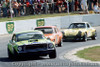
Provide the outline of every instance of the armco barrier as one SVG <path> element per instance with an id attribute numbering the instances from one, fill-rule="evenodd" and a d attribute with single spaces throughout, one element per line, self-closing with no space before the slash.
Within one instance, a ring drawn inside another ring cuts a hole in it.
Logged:
<path id="1" fill-rule="evenodd" d="M 23 31 L 32 30 L 36 27 L 37 27 L 37 20 L 38 20 L 38 25 L 52 26 L 53 24 L 53 26 L 57 26 L 59 28 L 67 28 L 68 27 L 70 23 L 75 22 L 83 22 L 81 21 L 91 22 L 89 23 L 93 26 L 99 26 L 100 24 L 100 14 L 89 14 L 91 15 L 87 14 L 89 15 L 79 15 L 67 16 L 55 17 L 51 17 L 40 19 L 35 19 L 24 20 L 14 21 L 0 22 L 0 34 L 6 34 L 19 32 Z"/>

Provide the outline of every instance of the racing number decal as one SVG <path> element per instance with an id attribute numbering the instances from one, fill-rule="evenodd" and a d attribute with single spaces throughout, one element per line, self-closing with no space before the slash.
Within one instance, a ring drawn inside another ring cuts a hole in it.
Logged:
<path id="1" fill-rule="evenodd" d="M 8 33 L 11 34 L 13 33 L 14 29 L 14 22 L 10 22 L 6 23 L 6 28 Z"/>
<path id="2" fill-rule="evenodd" d="M 45 20 L 43 19 L 39 19 L 38 21 L 37 19 L 36 25 L 37 23 L 37 27 L 42 26 L 46 25 L 45 24 Z"/>

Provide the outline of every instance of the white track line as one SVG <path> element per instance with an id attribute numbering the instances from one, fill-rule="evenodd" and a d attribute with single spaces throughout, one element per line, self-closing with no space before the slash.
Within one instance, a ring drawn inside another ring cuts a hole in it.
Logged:
<path id="1" fill-rule="evenodd" d="M 79 57 L 75 55 L 78 51 L 83 50 L 87 48 L 93 47 L 96 46 L 100 46 L 100 44 L 98 44 L 94 45 L 88 46 L 77 48 L 68 52 L 64 55 L 64 58 L 68 59 L 72 61 L 80 62 L 93 63 L 99 63 L 100 65 L 100 61 L 92 61 L 81 58 L 79 58 Z"/>

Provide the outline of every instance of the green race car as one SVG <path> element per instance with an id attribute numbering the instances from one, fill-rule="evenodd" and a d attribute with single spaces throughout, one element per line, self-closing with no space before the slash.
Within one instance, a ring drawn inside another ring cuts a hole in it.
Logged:
<path id="1" fill-rule="evenodd" d="M 13 34 L 12 38 L 9 42 L 7 46 L 9 47 L 7 47 L 8 51 L 8 57 L 11 58 L 16 58 L 22 56 L 28 56 L 26 55 L 30 56 L 28 55 L 35 56 L 44 56 L 49 55 L 50 58 L 56 58 L 56 53 L 55 44 L 51 41 L 45 38 L 42 32 L 41 31 L 33 30 L 35 31 L 30 31 L 17 33 Z"/>

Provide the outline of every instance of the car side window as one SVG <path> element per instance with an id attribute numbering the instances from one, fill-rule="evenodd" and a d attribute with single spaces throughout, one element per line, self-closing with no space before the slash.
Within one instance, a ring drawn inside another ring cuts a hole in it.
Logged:
<path id="1" fill-rule="evenodd" d="M 17 36 L 13 35 L 12 40 L 12 42 L 16 41 L 16 37 Z"/>
<path id="2" fill-rule="evenodd" d="M 90 26 L 91 25 L 87 24 L 87 28 L 90 28 Z"/>
<path id="3" fill-rule="evenodd" d="M 55 29 L 54 27 L 54 32 L 57 33 L 56 27 Z"/>

